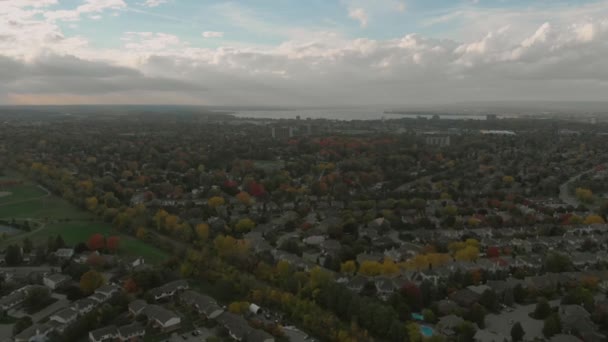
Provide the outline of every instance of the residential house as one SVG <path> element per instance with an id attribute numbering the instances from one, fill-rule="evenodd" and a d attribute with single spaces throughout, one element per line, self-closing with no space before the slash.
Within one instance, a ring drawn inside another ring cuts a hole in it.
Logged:
<path id="1" fill-rule="evenodd" d="M 395 292 L 399 288 L 397 288 L 395 283 L 392 279 L 382 276 L 375 278 L 374 283 L 376 288 L 376 292 L 378 297 L 383 300 L 388 300 L 391 294 Z"/>
<path id="2" fill-rule="evenodd" d="M 184 303 L 192 305 L 198 312 L 198 313 L 203 315 L 209 319 L 215 319 L 225 311 L 220 307 L 214 299 L 208 296 L 192 291 L 184 291 L 180 296 L 180 300 Z"/>
<path id="3" fill-rule="evenodd" d="M 467 289 L 462 289 L 458 291 L 454 292 L 450 295 L 450 299 L 457 303 L 459 305 L 463 307 L 468 308 L 474 304 L 478 302 L 481 296 L 475 292 L 471 291 L 470 289 L 466 288 Z"/>
<path id="4" fill-rule="evenodd" d="M 178 291 L 185 290 L 189 288 L 187 281 L 183 280 L 178 280 L 171 282 L 159 287 L 153 289 L 149 291 L 155 300 L 158 300 L 169 297 L 174 296 Z"/>
<path id="5" fill-rule="evenodd" d="M 138 323 L 134 323 L 128 325 L 122 326 L 118 328 L 118 337 L 123 341 L 133 341 L 139 338 L 143 338 L 146 333 L 145 327 Z"/>
<path id="6" fill-rule="evenodd" d="M 440 315 L 448 315 L 453 314 L 460 310 L 460 306 L 455 302 L 454 301 L 445 299 L 446 300 L 440 300 L 437 305 L 437 308 Z"/>
<path id="7" fill-rule="evenodd" d="M 70 277 L 62 274 L 53 274 L 51 275 L 45 276 L 43 279 L 43 284 L 52 290 L 54 290 L 60 287 L 66 283 L 71 279 Z"/>
<path id="8" fill-rule="evenodd" d="M 355 275 L 346 285 L 347 288 L 354 292 L 359 293 L 361 292 L 365 285 L 369 280 L 368 278 L 360 275 Z"/>
<path id="9" fill-rule="evenodd" d="M 86 298 L 75 301 L 71 306 L 72 309 L 78 312 L 79 315 L 83 315 L 87 313 L 92 311 L 98 303 L 95 301 L 89 298 Z"/>
<path id="10" fill-rule="evenodd" d="M 98 303 L 101 303 L 106 301 L 107 297 L 104 295 L 100 293 L 94 293 L 91 295 L 87 297 L 92 300 L 93 300 Z"/>
<path id="11" fill-rule="evenodd" d="M 247 321 L 242 317 L 238 315 L 229 312 L 225 312 L 216 318 L 218 323 L 225 327 L 228 331 L 230 336 L 237 341 L 244 341 L 246 338 L 254 329 L 250 327 Z"/>
<path id="12" fill-rule="evenodd" d="M 103 295 L 108 299 L 110 298 L 121 291 L 121 288 L 116 285 L 111 284 L 107 285 L 104 285 L 96 289 L 94 293 Z"/>
<path id="13" fill-rule="evenodd" d="M 141 314 L 147 305 L 147 303 L 143 300 L 135 300 L 131 302 L 130 302 L 128 306 L 129 313 L 133 316 L 137 316 L 137 315 Z"/>
<path id="14" fill-rule="evenodd" d="M 20 304 L 24 301 L 26 296 L 26 292 L 22 291 L 14 291 L 10 294 L 5 296 L 0 299 L 0 309 L 2 309 L 2 311 L 6 311 Z"/>
<path id="15" fill-rule="evenodd" d="M 48 334 L 55 330 L 54 325 L 47 323 L 42 324 L 35 324 L 27 328 L 20 333 L 14 336 L 14 342 L 43 342 L 47 340 Z"/>
<path id="16" fill-rule="evenodd" d="M 50 320 L 53 321 L 63 324 L 67 325 L 70 324 L 75 321 L 78 316 L 78 312 L 71 308 L 66 308 L 61 310 L 50 316 Z"/>
<path id="17" fill-rule="evenodd" d="M 72 248 L 60 248 L 56 250 L 54 254 L 57 258 L 64 261 L 67 260 L 71 259 L 74 255 L 74 249 Z"/>
<path id="18" fill-rule="evenodd" d="M 436 329 L 442 334 L 448 337 L 454 336 L 459 326 L 465 322 L 463 318 L 460 317 L 453 314 L 442 317 L 436 325 Z"/>
<path id="19" fill-rule="evenodd" d="M 273 336 L 262 330 L 257 329 L 253 329 L 246 337 L 246 341 L 249 342 L 274 342 L 275 340 Z"/>
<path id="20" fill-rule="evenodd" d="M 164 307 L 157 305 L 148 305 L 143 309 L 142 313 L 147 316 L 149 321 L 153 323 L 156 327 L 160 328 L 163 332 L 171 331 L 179 328 L 181 322 L 181 318 L 173 312 L 164 308 Z"/>
<path id="21" fill-rule="evenodd" d="M 472 291 L 481 296 L 485 291 L 492 290 L 489 286 L 485 285 L 480 285 L 474 286 L 476 285 L 471 285 L 466 288 Z"/>
<path id="22" fill-rule="evenodd" d="M 109 341 L 114 340 L 118 338 L 118 329 L 113 325 L 94 330 L 89 332 L 89 342 L 98 342 Z"/>

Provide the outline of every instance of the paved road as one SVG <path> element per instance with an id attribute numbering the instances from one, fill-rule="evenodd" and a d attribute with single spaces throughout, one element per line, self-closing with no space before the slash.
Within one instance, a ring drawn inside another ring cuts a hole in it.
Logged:
<path id="1" fill-rule="evenodd" d="M 532 305 L 516 306 L 512 312 L 503 312 L 499 315 L 493 314 L 486 315 L 486 330 L 493 332 L 500 333 L 509 337 L 512 326 L 509 322 L 520 322 L 525 332 L 525 340 L 528 341 L 534 340 L 534 338 L 538 338 L 543 339 L 542 329 L 544 324 L 544 320 L 535 320 L 528 315 L 535 310 L 537 304 L 530 304 Z M 558 299 L 550 302 L 551 307 L 558 306 L 560 302 Z"/>
<path id="2" fill-rule="evenodd" d="M 563 183 L 560 187 L 559 197 L 561 201 L 569 205 L 576 207 L 581 203 L 575 196 L 570 193 L 569 188 L 570 184 L 578 180 L 583 176 L 595 171 L 596 167 L 593 168 L 593 169 L 585 171 L 570 178 L 567 182 Z M 587 204 L 584 205 L 588 206 Z"/>
<path id="3" fill-rule="evenodd" d="M 0 327 L 0 342 L 4 342 L 13 341 L 12 335 L 13 327 L 14 324 L 1 324 Z"/>

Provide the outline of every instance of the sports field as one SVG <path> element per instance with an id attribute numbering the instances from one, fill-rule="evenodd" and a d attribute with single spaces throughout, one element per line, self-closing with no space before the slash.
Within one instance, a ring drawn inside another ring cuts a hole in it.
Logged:
<path id="1" fill-rule="evenodd" d="M 4 194 L 0 199 L 0 220 L 9 221 L 15 220 L 21 222 L 26 220 L 30 222 L 31 231 L 11 236 L 0 242 L 0 249 L 10 244 L 20 244 L 23 239 L 27 237 L 34 242 L 34 245 L 45 244 L 49 236 L 61 235 L 67 245 L 74 245 L 80 242 L 86 242 L 91 235 L 99 233 L 107 237 L 115 235 L 120 237 L 120 244 L 119 253 L 126 255 L 132 255 L 143 256 L 150 263 L 159 263 L 168 257 L 166 253 L 156 248 L 130 236 L 122 234 L 114 230 L 110 224 L 99 221 L 93 214 L 80 209 L 63 199 L 49 193 L 43 188 L 24 180 L 23 184 L 12 186 L 5 186 L 0 189 Z"/>

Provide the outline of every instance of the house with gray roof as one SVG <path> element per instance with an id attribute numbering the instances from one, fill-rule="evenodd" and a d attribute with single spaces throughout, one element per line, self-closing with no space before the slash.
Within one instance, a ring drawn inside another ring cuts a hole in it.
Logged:
<path id="1" fill-rule="evenodd" d="M 114 340 L 118 338 L 118 329 L 113 325 L 94 330 L 89 332 L 89 342 L 97 342 L 110 341 Z"/>
<path id="2" fill-rule="evenodd" d="M 138 323 L 135 323 L 123 326 L 118 328 L 118 337 L 123 341 L 133 341 L 138 338 L 142 338 L 146 335 L 146 330 L 144 326 Z"/>
<path id="3" fill-rule="evenodd" d="M 78 312 L 71 308 L 66 308 L 62 310 L 61 310 L 50 316 L 50 320 L 53 321 L 63 324 L 69 324 L 73 322 L 77 319 L 78 315 Z"/>
<path id="4" fill-rule="evenodd" d="M 189 288 L 187 281 L 183 280 L 176 280 L 151 290 L 149 292 L 155 300 L 159 300 L 173 296 L 178 292 Z"/>
<path id="5" fill-rule="evenodd" d="M 249 342 L 274 342 L 275 340 L 273 336 L 262 330 L 257 329 L 253 329 L 246 337 L 246 341 Z"/>
<path id="6" fill-rule="evenodd" d="M 238 315 L 229 312 L 225 312 L 216 318 L 218 323 L 225 327 L 228 331 L 230 336 L 237 341 L 244 341 L 245 339 L 254 329 L 250 327 L 247 321 L 242 317 Z"/>
<path id="7" fill-rule="evenodd" d="M 52 290 L 54 290 L 60 287 L 66 283 L 71 279 L 70 277 L 62 274 L 56 274 L 48 275 L 43 278 L 43 284 Z"/>
<path id="8" fill-rule="evenodd" d="M 442 317 L 437 324 L 436 328 L 440 333 L 449 337 L 455 335 L 456 331 L 459 326 L 465 322 L 462 318 L 451 313 L 450 315 Z"/>
<path id="9" fill-rule="evenodd" d="M 177 314 L 158 305 L 147 305 L 141 312 L 148 317 L 149 321 L 153 322 L 155 326 L 159 328 L 164 332 L 174 330 L 180 327 L 181 322 L 181 318 Z"/>
<path id="10" fill-rule="evenodd" d="M 214 299 L 208 296 L 192 291 L 184 291 L 180 296 L 180 300 L 184 303 L 189 304 L 198 311 L 198 313 L 203 315 L 209 319 L 215 319 L 225 311 L 220 307 Z"/>
<path id="11" fill-rule="evenodd" d="M 72 303 L 71 308 L 76 311 L 77 311 L 79 315 L 83 315 L 93 310 L 98 303 L 97 302 L 93 300 L 88 298 L 84 298 L 76 301 Z"/>
<path id="12" fill-rule="evenodd" d="M 143 300 L 135 300 L 131 302 L 130 302 L 128 306 L 129 312 L 131 315 L 136 316 L 142 313 L 142 312 L 145 308 L 147 306 L 147 302 Z"/>
<path id="13" fill-rule="evenodd" d="M 27 328 L 15 336 L 14 337 L 14 342 L 24 342 L 45 341 L 50 333 L 55 330 L 54 325 L 47 323 L 42 324 L 35 324 Z"/>

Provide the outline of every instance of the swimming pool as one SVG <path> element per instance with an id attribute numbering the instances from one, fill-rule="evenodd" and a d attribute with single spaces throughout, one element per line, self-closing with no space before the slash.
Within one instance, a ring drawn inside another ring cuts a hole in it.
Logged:
<path id="1" fill-rule="evenodd" d="M 423 326 L 425 325 L 421 326 L 420 327 L 421 334 L 425 337 L 429 337 L 433 336 L 434 332 L 432 328 L 428 326 Z"/>
<path id="2" fill-rule="evenodd" d="M 419 313 L 413 313 L 412 312 L 411 317 L 415 320 L 423 321 L 424 319 L 423 315 Z"/>

